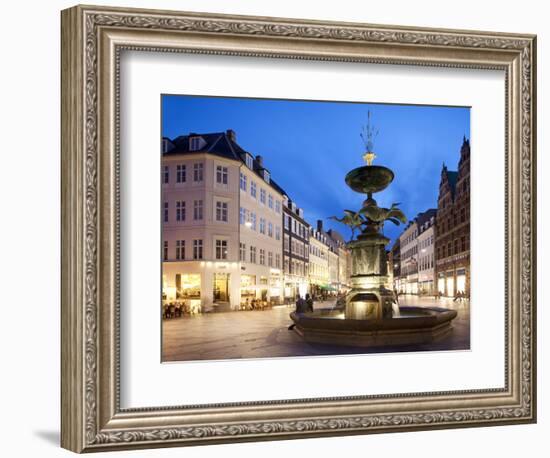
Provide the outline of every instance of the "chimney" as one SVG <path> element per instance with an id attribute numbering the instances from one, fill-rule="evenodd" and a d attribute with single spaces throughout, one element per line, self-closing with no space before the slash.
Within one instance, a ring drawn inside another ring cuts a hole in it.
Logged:
<path id="1" fill-rule="evenodd" d="M 322 232 L 323 230 L 323 224 L 322 220 L 317 220 L 317 231 Z"/>
<path id="2" fill-rule="evenodd" d="M 263 167 L 263 157 L 261 155 L 257 155 L 256 158 L 256 162 L 257 162 L 259 167 Z"/>
<path id="3" fill-rule="evenodd" d="M 226 132 L 227 137 L 231 140 L 231 141 L 236 143 L 236 134 L 234 130 L 230 129 L 229 128 Z"/>

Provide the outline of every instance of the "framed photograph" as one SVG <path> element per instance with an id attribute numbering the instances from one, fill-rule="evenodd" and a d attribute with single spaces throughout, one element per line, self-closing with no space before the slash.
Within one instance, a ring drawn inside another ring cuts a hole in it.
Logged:
<path id="1" fill-rule="evenodd" d="M 85 6 L 78 6 L 62 11 L 62 447 L 79 452 L 525 423 L 536 422 L 536 71 L 536 36 L 527 35 Z"/>

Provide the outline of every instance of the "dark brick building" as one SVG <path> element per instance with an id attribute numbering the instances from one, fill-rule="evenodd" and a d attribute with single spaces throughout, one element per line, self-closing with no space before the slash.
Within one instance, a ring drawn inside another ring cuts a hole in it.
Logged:
<path id="1" fill-rule="evenodd" d="M 469 297 L 470 291 L 470 141 L 464 138 L 460 153 L 460 158 L 457 171 L 450 171 L 444 163 L 442 168 L 438 202 L 437 219 L 435 235 L 435 251 L 437 290 L 445 296 L 454 296 L 459 292 L 465 292 Z"/>

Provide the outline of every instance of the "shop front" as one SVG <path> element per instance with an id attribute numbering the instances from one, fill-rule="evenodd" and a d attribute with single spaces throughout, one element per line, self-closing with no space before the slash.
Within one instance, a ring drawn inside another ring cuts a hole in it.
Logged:
<path id="1" fill-rule="evenodd" d="M 256 280 L 256 275 L 246 274 L 241 274 L 240 292 L 241 298 L 241 309 L 245 310 L 249 308 L 252 301 L 256 299 L 256 293 L 257 289 Z"/>
<path id="2" fill-rule="evenodd" d="M 446 294 L 444 294 L 448 297 L 454 297 L 455 293 L 455 286 L 454 271 L 447 271 L 446 274 Z"/>
<path id="3" fill-rule="evenodd" d="M 466 285 L 466 269 L 464 268 L 460 268 L 462 269 L 457 269 L 456 274 L 456 288 L 458 294 L 458 292 L 464 294 L 468 293 L 467 292 Z"/>

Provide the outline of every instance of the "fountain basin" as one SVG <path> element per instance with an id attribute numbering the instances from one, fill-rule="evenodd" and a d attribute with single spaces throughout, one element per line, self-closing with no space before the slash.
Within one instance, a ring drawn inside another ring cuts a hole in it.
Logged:
<path id="1" fill-rule="evenodd" d="M 394 174 L 392 170 L 383 166 L 369 165 L 371 166 L 364 166 L 353 169 L 345 176 L 345 181 L 350 188 L 357 192 L 364 193 L 375 193 L 383 190 L 394 180 Z"/>
<path id="2" fill-rule="evenodd" d="M 457 315 L 457 311 L 435 307 L 420 307 L 404 306 L 399 308 L 401 314 L 397 317 L 378 319 L 346 319 L 343 311 L 339 310 L 328 309 L 305 313 L 292 312 L 290 316 L 295 324 L 294 330 L 305 340 L 309 342 L 349 346 L 370 347 L 391 346 L 430 343 L 446 335 L 452 328 L 451 322 Z"/>

